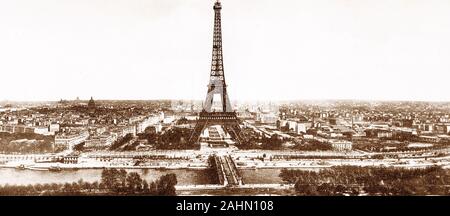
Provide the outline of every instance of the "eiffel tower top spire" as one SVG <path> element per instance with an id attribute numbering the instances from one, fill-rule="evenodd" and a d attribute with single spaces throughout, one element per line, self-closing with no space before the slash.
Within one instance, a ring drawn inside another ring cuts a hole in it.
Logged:
<path id="1" fill-rule="evenodd" d="M 215 16 L 214 19 L 214 24 L 213 45 L 212 57 L 211 68 L 211 73 L 210 75 L 218 80 L 222 80 L 224 84 L 225 83 L 223 65 L 222 41 L 221 17 L 221 8 L 222 8 L 221 4 L 218 0 L 214 5 Z"/>

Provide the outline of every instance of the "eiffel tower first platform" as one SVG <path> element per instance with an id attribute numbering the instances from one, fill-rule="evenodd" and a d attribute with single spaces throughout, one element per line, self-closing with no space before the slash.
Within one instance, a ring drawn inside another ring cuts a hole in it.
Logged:
<path id="1" fill-rule="evenodd" d="M 215 125 L 220 125 L 234 140 L 237 144 L 241 144 L 245 142 L 245 140 L 240 127 L 240 121 L 237 116 L 235 110 L 233 112 L 227 92 L 227 86 L 225 80 L 223 61 L 222 42 L 221 19 L 221 12 L 222 6 L 219 0 L 217 0 L 214 5 L 213 9 L 215 14 L 214 19 L 214 26 L 213 43 L 210 79 L 206 98 L 203 104 L 203 108 L 199 115 L 199 117 L 195 127 L 189 139 L 189 143 L 194 144 L 198 143 L 200 141 L 200 137 L 205 128 Z M 220 98 L 220 106 L 215 106 L 214 96 L 221 96 L 216 98 Z"/>

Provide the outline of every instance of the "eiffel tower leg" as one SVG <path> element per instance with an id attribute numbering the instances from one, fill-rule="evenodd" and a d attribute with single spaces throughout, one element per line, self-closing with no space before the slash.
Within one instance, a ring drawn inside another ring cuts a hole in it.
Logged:
<path id="1" fill-rule="evenodd" d="M 238 122 L 235 122 L 224 125 L 225 130 L 236 140 L 238 144 L 241 144 L 246 141 L 243 139 L 243 135 L 242 134 L 241 129 Z"/>
<path id="2" fill-rule="evenodd" d="M 197 122 L 193 132 L 192 133 L 189 139 L 189 144 L 195 144 L 199 142 L 200 136 L 205 127 L 206 127 L 207 123 L 205 121 L 201 121 L 201 120 Z"/>

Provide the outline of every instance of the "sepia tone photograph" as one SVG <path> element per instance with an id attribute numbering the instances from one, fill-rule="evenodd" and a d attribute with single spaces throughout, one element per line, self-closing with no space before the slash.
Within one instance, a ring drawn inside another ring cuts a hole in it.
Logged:
<path id="1" fill-rule="evenodd" d="M 450 1 L 426 0 L 141 0 L 17 0 L 0 2 L 0 196 L 372 196 L 450 196 Z M 209 207 L 182 202 L 177 210 L 208 210 Z M 251 207 L 271 210 L 273 203 L 269 202 Z"/>

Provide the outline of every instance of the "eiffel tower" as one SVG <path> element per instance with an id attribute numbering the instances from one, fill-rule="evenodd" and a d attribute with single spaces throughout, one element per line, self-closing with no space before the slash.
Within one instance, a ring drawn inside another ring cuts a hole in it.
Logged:
<path id="1" fill-rule="evenodd" d="M 223 127 L 224 131 L 228 133 L 235 140 L 236 144 L 241 144 L 245 141 L 239 124 L 240 122 L 236 114 L 232 109 L 227 92 L 227 86 L 225 80 L 223 61 L 222 42 L 221 19 L 221 12 L 222 6 L 219 0 L 217 0 L 213 7 L 215 15 L 214 20 L 214 26 L 213 43 L 210 79 L 206 98 L 203 104 L 203 109 L 199 114 L 199 118 L 189 140 L 189 143 L 194 144 L 199 142 L 200 136 L 204 129 L 214 125 L 219 125 Z M 214 96 L 220 96 L 220 106 L 215 106 Z"/>

